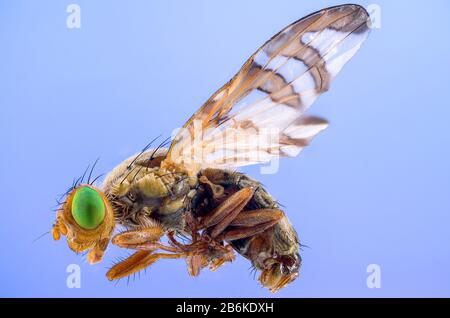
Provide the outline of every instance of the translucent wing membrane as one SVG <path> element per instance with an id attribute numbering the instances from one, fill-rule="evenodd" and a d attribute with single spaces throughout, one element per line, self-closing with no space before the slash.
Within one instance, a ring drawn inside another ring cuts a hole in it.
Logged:
<path id="1" fill-rule="evenodd" d="M 369 17 L 365 9 L 357 5 L 343 5 L 322 10 L 297 21 L 280 32 L 262 46 L 243 66 L 233 79 L 216 92 L 189 120 L 173 141 L 166 160 L 176 163 L 195 163 L 198 168 L 211 167 L 226 168 L 266 162 L 277 156 L 297 156 L 313 137 L 327 126 L 327 122 L 319 118 L 304 116 L 304 113 L 320 94 L 328 90 L 333 79 L 346 63 L 358 50 L 369 33 L 368 21 Z"/>

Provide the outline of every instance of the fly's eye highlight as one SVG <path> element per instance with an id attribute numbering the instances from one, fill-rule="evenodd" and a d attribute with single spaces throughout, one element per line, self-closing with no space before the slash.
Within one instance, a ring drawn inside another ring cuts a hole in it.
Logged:
<path id="1" fill-rule="evenodd" d="M 97 228 L 103 221 L 105 217 L 105 205 L 101 196 L 97 191 L 89 187 L 80 187 L 76 192 L 73 197 L 71 209 L 73 217 L 78 225 L 82 228 L 87 230 L 91 230 Z"/>

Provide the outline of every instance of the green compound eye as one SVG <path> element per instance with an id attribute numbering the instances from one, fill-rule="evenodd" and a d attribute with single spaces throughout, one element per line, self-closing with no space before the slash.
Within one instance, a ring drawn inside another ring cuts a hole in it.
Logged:
<path id="1" fill-rule="evenodd" d="M 72 201 L 72 215 L 78 225 L 82 228 L 87 230 L 91 230 L 96 228 L 103 222 L 105 215 L 105 205 L 100 194 L 95 190 L 89 187 L 82 187 L 77 189 Z"/>

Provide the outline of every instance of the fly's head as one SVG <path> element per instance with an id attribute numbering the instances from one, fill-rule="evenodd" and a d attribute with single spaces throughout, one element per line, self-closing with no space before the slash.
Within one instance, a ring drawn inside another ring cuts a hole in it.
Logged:
<path id="1" fill-rule="evenodd" d="M 92 264 L 100 262 L 106 249 L 115 226 L 114 210 L 108 200 L 101 190 L 90 184 L 82 184 L 71 189 L 57 213 L 57 217 L 52 231 L 54 240 L 59 240 L 62 235 L 66 236 L 68 245 L 71 249 L 77 253 L 88 250 L 87 261 Z"/>

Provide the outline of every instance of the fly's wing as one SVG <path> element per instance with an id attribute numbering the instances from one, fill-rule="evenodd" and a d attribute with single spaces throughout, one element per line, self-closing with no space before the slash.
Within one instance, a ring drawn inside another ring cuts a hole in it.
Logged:
<path id="1" fill-rule="evenodd" d="M 188 121 L 174 139 L 164 163 L 183 165 L 192 172 L 205 167 L 228 168 L 267 162 L 278 156 L 296 157 L 315 135 L 327 127 L 327 122 L 319 118 L 302 115 L 318 96 L 329 89 L 331 82 L 345 64 L 358 50 L 369 33 L 369 15 L 363 7 L 356 5 L 343 5 L 325 9 L 310 15 L 292 24 L 273 37 L 252 55 L 233 79 L 216 92 Z"/>

